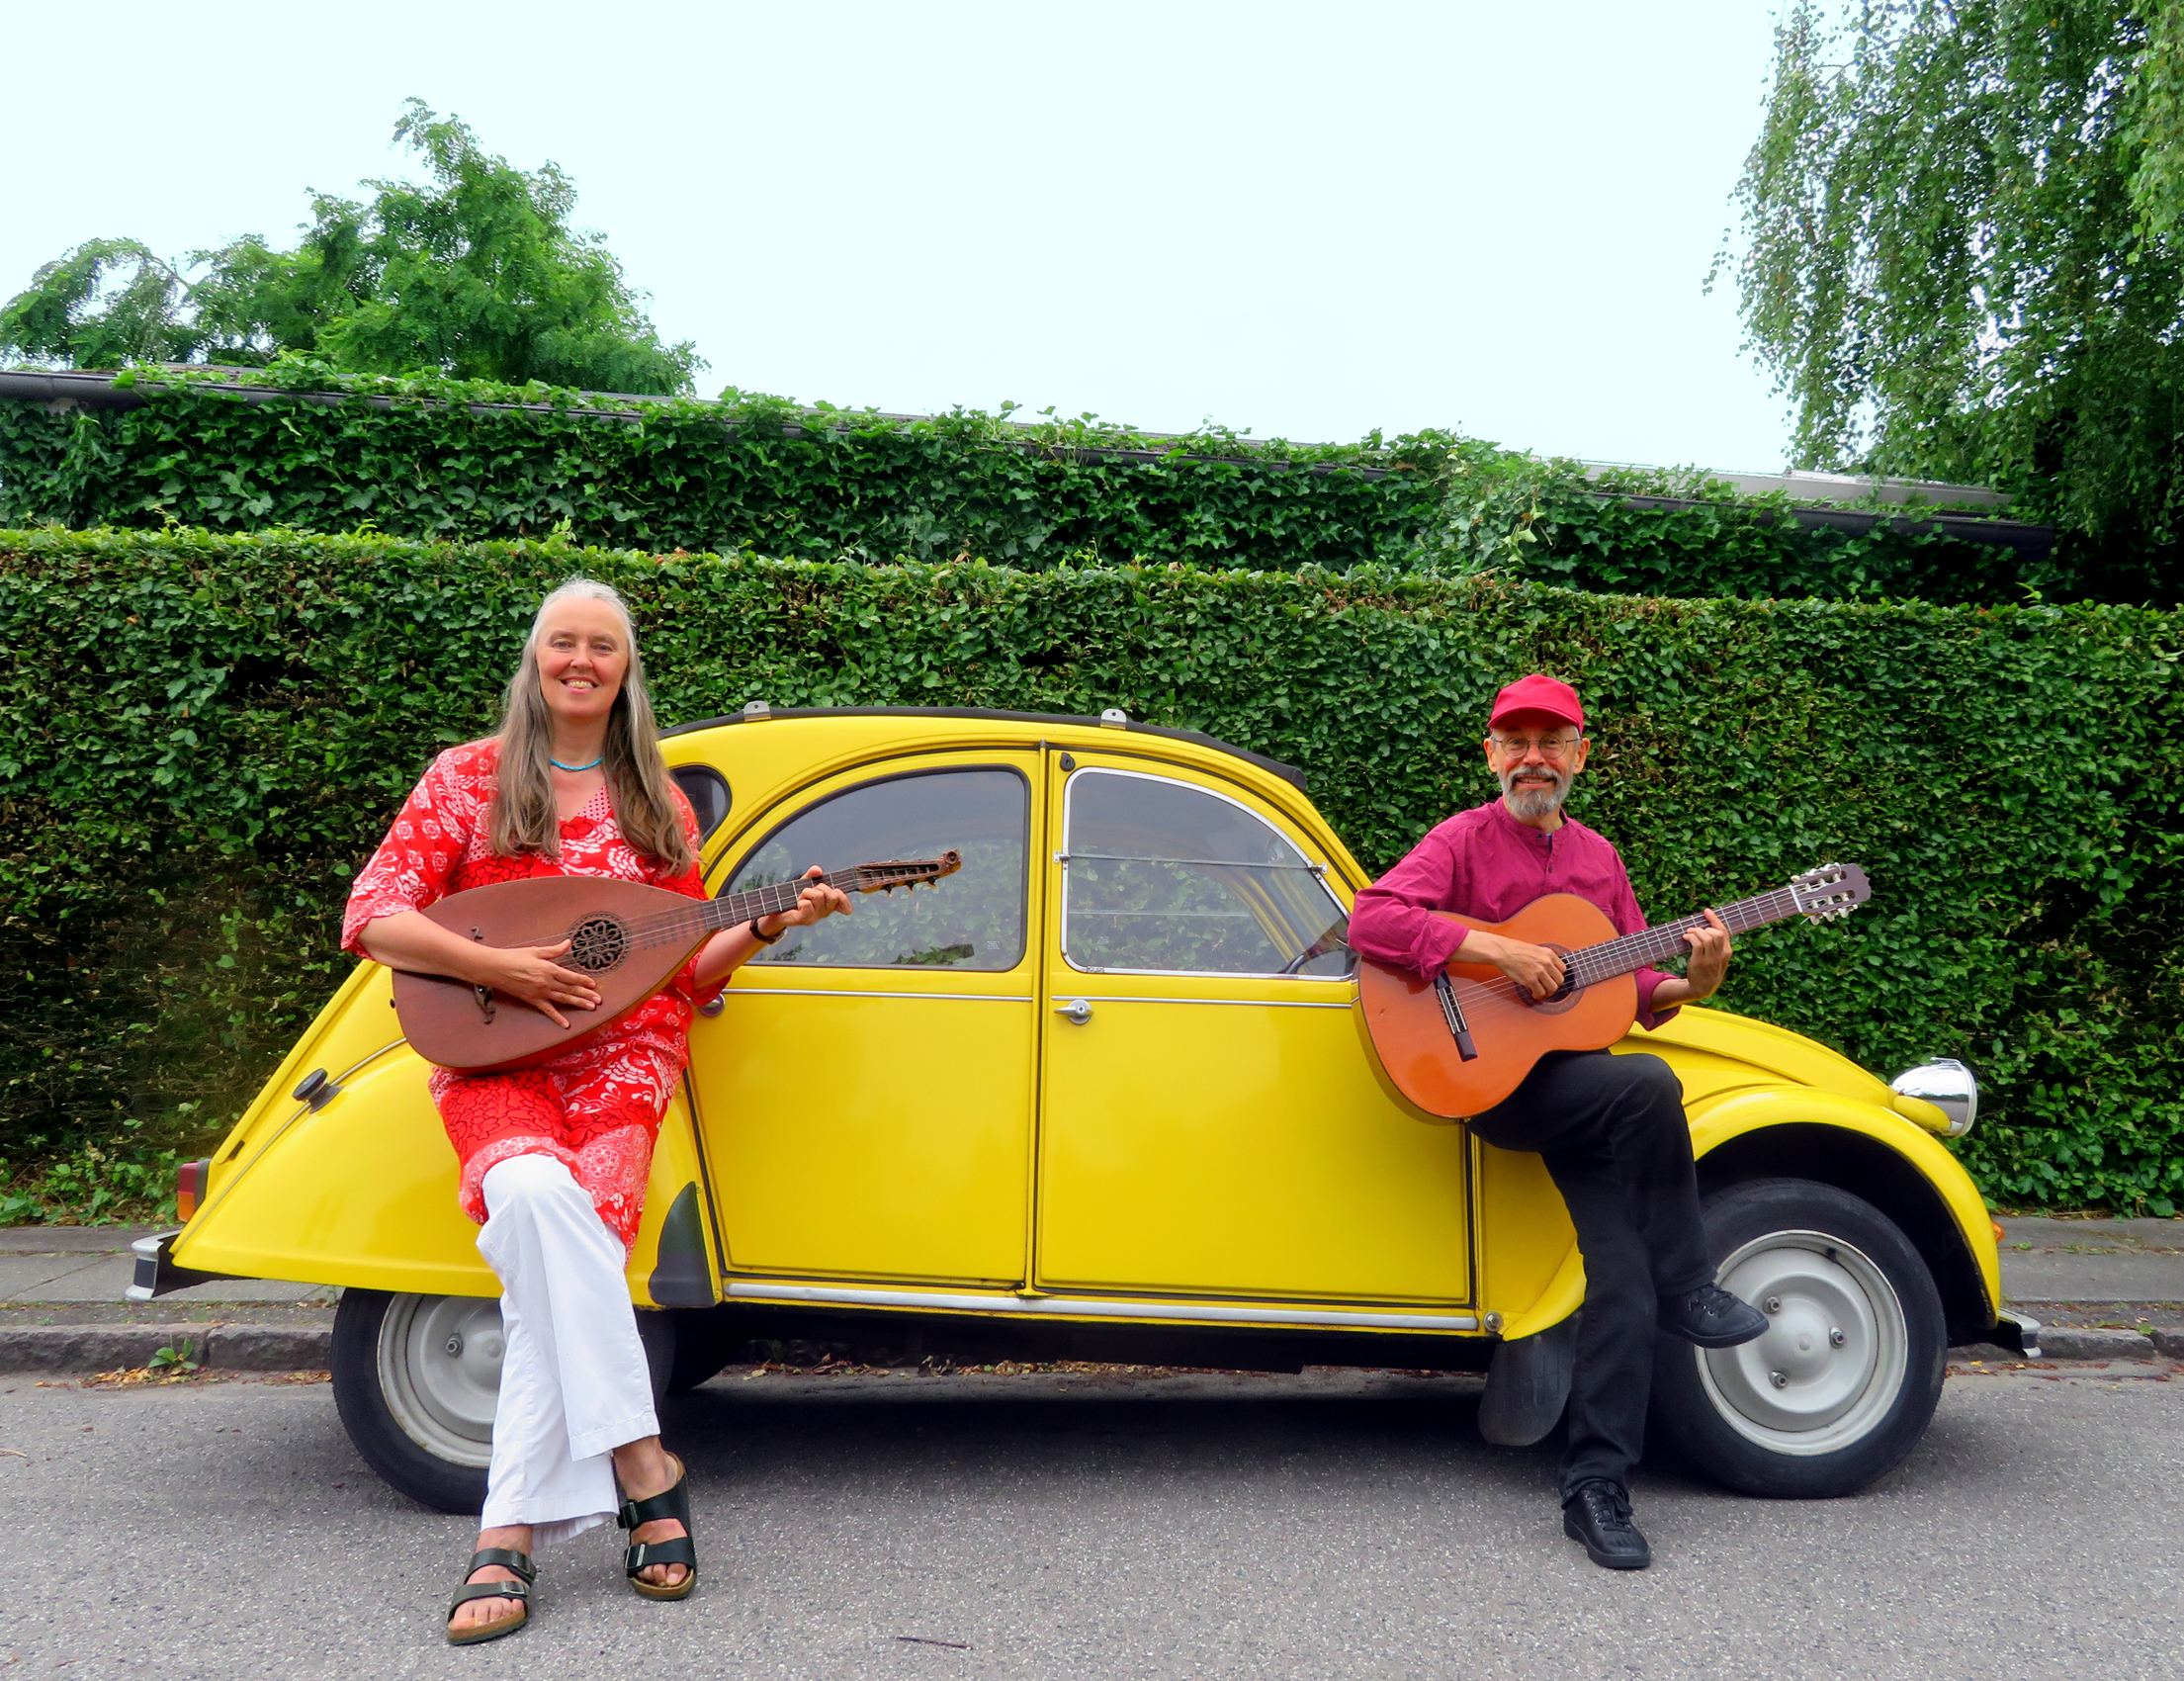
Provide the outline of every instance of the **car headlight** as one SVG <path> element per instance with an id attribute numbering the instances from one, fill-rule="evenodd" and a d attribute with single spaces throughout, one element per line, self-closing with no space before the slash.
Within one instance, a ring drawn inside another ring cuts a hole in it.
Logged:
<path id="1" fill-rule="evenodd" d="M 1971 1070 L 1962 1061 L 1952 1058 L 1933 1058 L 1896 1076 L 1889 1084 L 1892 1092 L 1934 1106 L 1948 1118 L 1947 1135 L 1955 1137 L 1968 1133 L 1976 1119 L 1978 1105 L 1978 1084 Z"/>

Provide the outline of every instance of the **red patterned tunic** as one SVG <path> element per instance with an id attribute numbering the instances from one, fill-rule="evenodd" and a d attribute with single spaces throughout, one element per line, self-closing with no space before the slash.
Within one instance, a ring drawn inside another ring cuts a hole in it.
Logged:
<path id="1" fill-rule="evenodd" d="M 652 1151 L 662 1112 L 687 1057 L 687 1030 L 695 994 L 693 960 L 667 989 L 586 1044 L 534 1068 L 507 1074 L 466 1076 L 435 1068 L 429 1086 L 460 1161 L 459 1201 L 473 1221 L 484 1221 L 481 1179 L 498 1162 L 526 1153 L 548 1154 L 567 1164 L 609 1226 L 632 1244 L 642 1212 Z M 623 840 L 606 788 L 560 826 L 560 857 L 500 856 L 490 848 L 488 810 L 495 786 L 497 742 L 486 740 L 443 752 L 420 780 L 352 889 L 343 925 L 343 947 L 362 957 L 361 932 L 375 919 L 423 908 L 456 891 L 534 875 L 595 875 L 632 880 L 704 898 L 697 867 L 669 876 Z M 699 839 L 694 816 L 678 789 L 675 795 L 694 851 Z"/>

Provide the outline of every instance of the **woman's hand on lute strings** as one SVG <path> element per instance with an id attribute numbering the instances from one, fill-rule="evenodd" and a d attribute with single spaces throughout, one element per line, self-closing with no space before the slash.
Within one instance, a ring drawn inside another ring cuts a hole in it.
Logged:
<path id="1" fill-rule="evenodd" d="M 505 948 L 481 948 L 472 962 L 476 980 L 535 1008 L 565 1029 L 570 1024 L 558 1007 L 584 1012 L 595 1010 L 601 1001 L 597 985 L 588 975 L 563 967 L 552 960 L 567 954 L 572 943 L 567 939 L 551 945 Z"/>
<path id="2" fill-rule="evenodd" d="M 450 976 L 475 985 L 488 985 L 542 1012 L 565 1029 L 570 1024 L 557 1006 L 587 1012 L 599 1006 L 599 988 L 587 974 L 562 967 L 553 960 L 569 951 L 570 941 L 525 947 L 499 948 L 466 940 L 415 910 L 373 920 L 363 928 L 361 942 L 368 955 L 386 966 L 422 974 Z"/>

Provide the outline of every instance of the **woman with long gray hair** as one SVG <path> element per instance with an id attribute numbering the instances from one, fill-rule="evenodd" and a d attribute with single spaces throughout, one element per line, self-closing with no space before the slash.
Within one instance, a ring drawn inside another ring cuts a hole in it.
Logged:
<path id="1" fill-rule="evenodd" d="M 815 881 L 794 910 L 716 933 L 669 987 L 595 1037 L 544 1064 L 517 1072 L 470 1076 L 435 1069 L 429 1086 L 460 1162 L 459 1203 L 480 1229 L 477 1246 L 501 1282 L 505 1349 L 479 1548 L 449 1609 L 447 1639 L 465 1645 L 512 1633 L 528 1620 L 533 1548 L 616 1520 L 633 1532 L 624 1569 L 638 1595 L 660 1601 L 687 1597 L 697 1574 L 685 1471 L 662 1447 L 624 1269 L 639 1224 L 656 1128 L 686 1059 L 690 1013 L 759 946 L 849 906 L 839 890 Z M 507 690 L 499 734 L 440 753 L 410 796 L 349 897 L 343 946 L 388 966 L 489 986 L 568 1025 L 565 1014 L 598 1006 L 591 978 L 559 962 L 569 945 L 496 949 L 459 938 L 420 913 L 448 893 L 533 875 L 583 874 L 629 879 L 702 898 L 695 817 L 662 761 L 630 612 L 611 586 L 573 577 L 542 601 Z"/>

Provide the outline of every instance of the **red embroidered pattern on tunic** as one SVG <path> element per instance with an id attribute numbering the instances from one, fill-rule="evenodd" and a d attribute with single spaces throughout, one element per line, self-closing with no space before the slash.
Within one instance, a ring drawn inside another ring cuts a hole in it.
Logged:
<path id="1" fill-rule="evenodd" d="M 489 1168 L 518 1154 L 539 1153 L 564 1161 L 626 1246 L 634 1242 L 659 1119 L 687 1058 L 687 1030 L 695 993 L 694 958 L 665 990 L 590 1041 L 538 1067 L 510 1074 L 470 1076 L 435 1068 L 429 1086 L 462 1166 L 458 1199 L 469 1218 L 484 1221 L 481 1182 Z M 343 924 L 343 947 L 362 957 L 361 932 L 372 920 L 425 907 L 452 893 L 494 882 L 544 875 L 594 875 L 634 880 L 703 899 L 703 885 L 696 865 L 676 876 L 659 870 L 624 840 L 605 788 L 560 828 L 560 857 L 502 856 L 491 851 L 488 813 L 495 786 L 498 743 L 488 740 L 443 752 L 420 780 L 352 890 Z M 694 852 L 699 841 L 694 815 L 678 789 L 674 794 Z"/>

